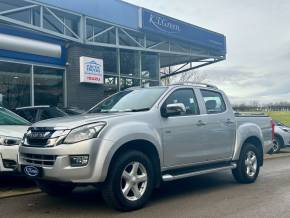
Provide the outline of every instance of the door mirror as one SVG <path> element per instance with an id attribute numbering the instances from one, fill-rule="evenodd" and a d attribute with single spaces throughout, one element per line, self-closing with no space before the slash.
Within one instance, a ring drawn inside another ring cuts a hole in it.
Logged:
<path id="1" fill-rule="evenodd" d="M 170 104 L 166 105 L 165 112 L 163 115 L 165 117 L 173 116 L 177 116 L 181 114 L 186 112 L 186 109 L 184 104 L 182 103 L 173 103 L 175 104 Z"/>

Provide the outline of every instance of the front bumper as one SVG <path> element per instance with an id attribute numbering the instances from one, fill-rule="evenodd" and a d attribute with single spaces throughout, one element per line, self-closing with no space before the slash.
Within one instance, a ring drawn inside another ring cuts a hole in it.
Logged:
<path id="1" fill-rule="evenodd" d="M 19 146 L 17 145 L 13 146 L 1 146 L 0 149 L 0 172 L 13 172 L 17 170 L 18 156 L 18 152 Z"/>
<path id="2" fill-rule="evenodd" d="M 102 155 L 100 151 L 102 147 L 110 147 L 112 141 L 97 139 L 92 139 L 84 141 L 73 144 L 62 144 L 54 147 L 46 148 L 41 148 L 20 146 L 19 153 L 19 171 L 22 166 L 28 165 L 42 168 L 42 175 L 39 179 L 49 180 L 54 181 L 76 183 L 99 183 L 104 181 L 106 176 L 106 170 L 108 167 L 105 162 L 105 154 Z M 82 167 L 72 167 L 70 161 L 70 156 L 74 155 L 89 155 L 89 161 L 87 165 Z M 50 160 L 50 163 L 46 162 L 46 160 Z"/>

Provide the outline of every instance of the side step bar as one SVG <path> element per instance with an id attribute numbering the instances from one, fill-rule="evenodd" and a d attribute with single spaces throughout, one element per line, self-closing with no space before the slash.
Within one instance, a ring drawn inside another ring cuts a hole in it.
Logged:
<path id="1" fill-rule="evenodd" d="M 238 164 L 234 163 L 229 164 L 231 165 L 225 166 L 214 168 L 208 169 L 197 171 L 190 172 L 183 174 L 172 175 L 170 174 L 166 174 L 162 176 L 163 181 L 168 182 L 166 181 L 171 181 L 185 178 L 190 177 L 206 174 L 221 171 L 226 170 L 233 169 L 237 167 L 237 165 Z"/>

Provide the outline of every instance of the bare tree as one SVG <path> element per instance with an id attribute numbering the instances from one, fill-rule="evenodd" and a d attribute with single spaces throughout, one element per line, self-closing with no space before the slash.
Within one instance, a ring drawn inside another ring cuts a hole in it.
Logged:
<path id="1" fill-rule="evenodd" d="M 165 85 L 168 85 L 173 83 L 184 82 L 190 82 L 199 83 L 206 82 L 207 75 L 204 73 L 200 71 L 193 70 L 189 70 L 180 74 L 162 79 L 162 83 Z M 164 68 L 162 73 L 165 75 L 169 73 L 169 69 L 165 68 Z"/>
<path id="2" fill-rule="evenodd" d="M 185 72 L 179 75 L 179 82 L 192 82 L 199 83 L 206 82 L 206 78 L 207 76 L 206 74 L 201 72 L 202 71 L 197 71 L 191 70 L 186 72 Z"/>
<path id="3" fill-rule="evenodd" d="M 172 83 L 172 77 L 166 77 L 162 79 L 161 78 L 161 83 L 164 85 L 168 85 Z M 162 75 L 166 75 L 170 73 L 170 67 L 165 67 L 160 69 Z"/>

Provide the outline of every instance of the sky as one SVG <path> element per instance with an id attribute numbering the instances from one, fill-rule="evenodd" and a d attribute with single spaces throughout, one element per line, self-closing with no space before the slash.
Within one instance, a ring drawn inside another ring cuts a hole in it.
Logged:
<path id="1" fill-rule="evenodd" d="M 171 0 L 126 0 L 127 2 L 153 10 L 190 23 L 199 26 L 224 34 L 227 39 L 227 56 L 226 60 L 200 69 L 201 72 L 206 74 L 207 80 L 221 89 L 225 91 L 233 103 L 248 103 L 253 101 L 257 101 L 262 104 L 284 101 L 290 101 L 290 0 L 284 0 L 275 1 L 271 0 L 245 0 L 241 1 L 235 0 Z"/>

